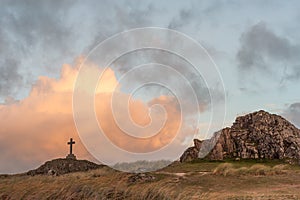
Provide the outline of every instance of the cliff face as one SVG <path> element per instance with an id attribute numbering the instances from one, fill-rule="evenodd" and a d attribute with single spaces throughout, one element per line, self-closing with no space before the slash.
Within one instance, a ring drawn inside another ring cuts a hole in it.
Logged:
<path id="1" fill-rule="evenodd" d="M 300 160 L 300 130 L 280 116 L 263 111 L 260 111 L 252 113 L 236 118 L 234 123 L 230 128 L 226 128 L 214 134 L 214 135 L 211 139 L 202 141 L 198 140 L 194 140 L 197 144 L 193 147 L 191 147 L 184 152 L 180 159 L 181 162 L 189 161 L 199 157 L 202 158 L 205 156 L 209 159 L 214 160 L 222 160 L 226 158 L 251 158 L 258 159 L 262 158 L 271 159 L 281 159 Z"/>

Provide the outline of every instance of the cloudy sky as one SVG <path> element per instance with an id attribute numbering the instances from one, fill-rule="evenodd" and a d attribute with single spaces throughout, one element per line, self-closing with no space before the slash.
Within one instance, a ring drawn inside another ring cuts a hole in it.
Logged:
<path id="1" fill-rule="evenodd" d="M 22 172 L 37 166 L 48 159 L 66 156 L 66 141 L 71 137 L 75 138 L 78 158 L 93 159 L 79 139 L 74 123 L 72 109 L 72 93 L 75 80 L 82 61 L 96 45 L 113 35 L 133 28 L 152 27 L 169 28 L 183 33 L 197 41 L 206 49 L 217 65 L 224 83 L 226 98 L 226 112 L 225 125 L 230 125 L 237 115 L 262 109 L 282 115 L 300 128 L 300 97 L 299 93 L 300 83 L 300 2 L 293 1 L 189 1 L 84 1 L 17 1 L 3 0 L 0 9 L 0 114 L 0 173 Z M 160 130 L 163 134 L 163 138 L 155 138 L 146 144 L 140 143 L 136 150 L 142 152 L 146 149 L 152 149 L 163 145 L 170 139 L 167 132 L 177 127 L 180 121 L 176 103 L 165 91 L 147 88 L 133 102 L 131 107 L 133 120 L 138 124 L 143 125 L 148 123 L 147 107 L 156 104 L 164 104 L 171 117 L 165 124 L 165 129 Z M 105 74 L 102 81 L 106 89 L 96 91 L 101 103 L 97 108 L 98 112 L 97 116 L 109 132 L 118 132 L 117 124 L 111 124 L 111 114 L 104 105 L 111 100 L 111 90 L 119 83 L 121 75 L 128 71 L 126 66 L 153 60 L 164 63 L 162 53 L 132 53 L 127 59 L 120 58 Z M 201 80 L 195 83 L 196 95 L 201 99 L 200 112 L 204 114 L 209 111 L 206 88 L 201 88 Z M 127 87 L 146 77 L 134 76 L 130 80 L 122 84 L 123 88 L 119 99 L 127 99 L 131 96 L 126 91 Z M 191 80 L 193 71 L 185 71 L 187 64 L 172 57 L 168 64 L 178 64 Z M 111 137 L 120 146 L 130 151 L 130 145 L 125 138 Z M 185 126 L 184 130 L 188 133 L 193 132 L 191 126 Z M 157 119 L 161 119 L 160 113 L 153 113 Z M 196 128 L 206 127 L 205 121 Z M 161 72 L 154 76 L 164 76 Z"/>

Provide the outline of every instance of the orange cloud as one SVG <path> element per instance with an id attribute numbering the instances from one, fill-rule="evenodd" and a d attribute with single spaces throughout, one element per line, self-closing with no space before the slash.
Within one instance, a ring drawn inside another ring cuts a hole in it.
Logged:
<path id="1" fill-rule="evenodd" d="M 121 149 L 136 153 L 144 153 L 157 150 L 170 143 L 175 137 L 181 124 L 180 114 L 176 109 L 176 107 L 172 97 L 166 97 L 162 96 L 153 100 L 149 105 L 153 105 L 158 104 L 164 106 L 164 111 L 154 107 L 149 116 L 149 106 L 138 100 L 128 99 L 131 97 L 126 94 L 118 94 L 118 106 L 114 106 L 116 110 L 113 116 L 113 113 L 110 105 L 112 101 L 111 98 L 112 98 L 111 94 L 104 95 L 102 94 L 98 94 L 96 100 L 96 111 L 99 123 L 103 131 L 110 140 Z M 129 102 L 130 115 L 128 116 L 126 111 L 127 107 L 127 102 Z M 134 136 L 128 135 L 130 134 L 134 134 Z M 119 129 L 123 127 L 123 130 Z"/>
<path id="2" fill-rule="evenodd" d="M 18 102 L 0 106 L 0 118 L 1 122 L 0 133 L 0 172 L 6 173 L 24 171 L 36 166 L 51 158 L 67 156 L 68 150 L 66 143 L 71 136 L 76 140 L 75 153 L 79 159 L 93 159 L 79 139 L 73 119 L 72 106 L 72 94 L 74 85 L 82 59 L 79 59 L 77 63 L 73 66 L 66 64 L 62 66 L 60 79 L 56 79 L 43 76 L 38 78 L 38 81 L 34 84 L 28 97 Z M 97 87 L 95 98 L 95 104 L 96 112 L 99 123 L 107 136 L 116 145 L 128 151 L 137 152 L 145 152 L 157 149 L 167 144 L 174 138 L 181 123 L 181 117 L 178 108 L 178 104 L 173 97 L 161 96 L 147 103 L 136 99 L 132 99 L 130 95 L 115 90 L 118 82 L 113 71 L 108 68 L 103 75 L 100 81 L 101 88 Z M 141 136 L 146 135 L 152 132 L 156 132 L 156 135 L 151 135 L 148 140 L 141 138 L 135 138 L 123 132 L 119 127 L 123 127 L 127 131 L 137 130 L 132 125 L 132 120 L 136 125 L 144 127 L 140 133 Z M 120 105 L 114 114 L 110 108 L 113 95 L 116 95 L 116 105 Z M 130 116 L 123 112 L 129 105 Z M 93 66 L 88 70 L 98 70 L 97 66 Z M 122 126 L 116 123 L 115 119 L 122 122 Z M 163 105 L 164 109 L 155 105 Z"/>

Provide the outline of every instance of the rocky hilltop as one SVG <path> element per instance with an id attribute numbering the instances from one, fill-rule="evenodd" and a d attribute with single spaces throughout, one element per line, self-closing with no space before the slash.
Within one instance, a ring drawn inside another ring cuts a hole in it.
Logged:
<path id="1" fill-rule="evenodd" d="M 244 116 L 237 117 L 231 128 L 225 128 L 220 131 L 215 133 L 211 139 L 203 140 L 194 139 L 194 146 L 187 149 L 180 158 L 180 162 L 190 161 L 195 159 L 204 157 L 211 160 L 222 160 L 226 158 L 247 159 L 281 159 L 299 163 L 300 159 L 300 130 L 281 116 L 262 111 L 251 113 Z"/>
<path id="2" fill-rule="evenodd" d="M 100 168 L 104 166 L 105 165 L 99 165 L 92 162 L 85 160 L 67 159 L 59 158 L 61 159 L 56 159 L 49 161 L 48 161 L 36 169 L 29 171 L 25 174 L 34 176 L 35 175 L 60 175 L 68 173 L 75 172 L 86 171 Z"/>

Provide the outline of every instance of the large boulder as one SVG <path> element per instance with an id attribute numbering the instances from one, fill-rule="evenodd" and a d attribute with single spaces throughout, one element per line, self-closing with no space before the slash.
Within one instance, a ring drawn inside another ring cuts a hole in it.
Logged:
<path id="1" fill-rule="evenodd" d="M 246 159 L 250 158 L 255 159 L 285 159 L 293 161 L 300 161 L 300 130 L 280 116 L 266 112 L 263 110 L 238 117 L 230 128 L 226 128 L 214 134 L 213 138 L 199 142 L 201 145 L 200 149 L 195 147 L 191 147 L 184 152 L 180 159 L 181 162 L 193 160 L 193 159 L 206 157 L 207 159 L 214 160 L 222 160 L 226 158 L 237 158 Z"/>

